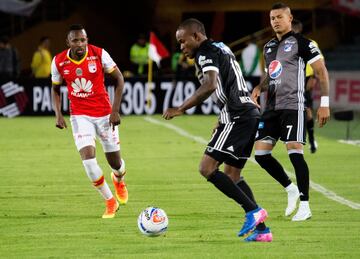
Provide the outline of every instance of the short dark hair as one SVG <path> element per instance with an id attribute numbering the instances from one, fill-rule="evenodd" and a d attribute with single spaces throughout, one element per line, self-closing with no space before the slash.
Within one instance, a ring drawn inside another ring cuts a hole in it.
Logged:
<path id="1" fill-rule="evenodd" d="M 71 26 L 70 24 L 69 31 L 78 30 L 83 30 L 84 29 L 83 25 L 79 24 L 72 24 Z"/>
<path id="2" fill-rule="evenodd" d="M 281 2 L 278 2 L 274 4 L 273 5 L 271 9 L 271 10 L 282 9 L 289 8 L 289 9 L 291 8 L 287 5 Z"/>
<path id="3" fill-rule="evenodd" d="M 199 32 L 204 35 L 206 35 L 204 24 L 198 20 L 194 18 L 189 18 L 191 19 L 187 19 L 180 24 L 178 28 L 178 29 L 185 28 L 191 28 L 195 31 L 193 32 Z"/>
<path id="4" fill-rule="evenodd" d="M 44 42 L 45 41 L 50 39 L 48 36 L 44 36 L 40 38 L 39 42 L 40 44 Z"/>

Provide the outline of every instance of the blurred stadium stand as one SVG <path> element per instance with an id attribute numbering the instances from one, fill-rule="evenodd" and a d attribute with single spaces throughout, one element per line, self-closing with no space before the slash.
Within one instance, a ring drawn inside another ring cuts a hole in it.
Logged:
<path id="1" fill-rule="evenodd" d="M 100 1 L 42 0 L 30 17 L 21 16 L 0 12 L 0 35 L 6 34 L 10 36 L 12 44 L 18 48 L 23 60 L 23 69 L 27 69 L 29 65 L 31 56 L 36 47 L 38 39 L 45 34 L 52 38 L 52 54 L 57 53 L 65 47 L 65 34 L 69 24 L 78 22 L 84 24 L 88 31 L 91 42 L 105 47 L 112 55 L 116 61 L 124 67 L 128 65 L 128 53 L 131 43 L 135 40 L 137 33 L 154 30 L 169 49 L 175 50 L 176 46 L 174 31 L 181 20 L 190 17 L 196 17 L 205 22 L 206 28 L 210 37 L 229 43 L 240 40 L 240 45 L 234 47 L 234 51 L 239 54 L 242 47 L 241 43 L 246 41 L 246 37 L 255 32 L 266 31 L 259 43 L 263 44 L 272 34 L 269 24 L 268 12 L 274 1 L 265 0 L 253 1 L 189 0 L 123 1 L 120 9 L 114 8 L 115 0 Z M 359 17 L 351 16 L 336 10 L 332 0 L 316 0 L 302 1 L 290 0 L 285 2 L 291 6 L 294 16 L 304 23 L 304 33 L 318 42 L 325 54 L 330 69 L 341 70 L 360 70 L 359 48 L 360 27 L 355 25 L 360 21 Z"/>

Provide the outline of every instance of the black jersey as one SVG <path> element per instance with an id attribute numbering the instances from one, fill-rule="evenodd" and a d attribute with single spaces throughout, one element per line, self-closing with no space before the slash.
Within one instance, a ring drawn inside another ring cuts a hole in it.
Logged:
<path id="1" fill-rule="evenodd" d="M 204 73 L 211 70 L 218 73 L 216 90 L 213 94 L 212 97 L 220 108 L 219 123 L 228 123 L 240 119 L 245 119 L 250 116 L 250 117 L 259 116 L 259 111 L 251 99 L 239 65 L 236 60 L 234 55 L 228 46 L 221 42 L 216 42 L 209 40 L 205 40 L 200 46 L 196 53 L 195 64 L 199 81 L 202 83 Z"/>
<path id="2" fill-rule="evenodd" d="M 266 71 L 270 79 L 269 81 L 268 96 L 265 111 L 286 109 L 304 111 L 305 73 L 305 67 L 307 63 L 310 64 L 316 61 L 322 57 L 320 50 L 312 41 L 300 35 L 291 31 L 284 35 L 280 41 L 276 38 L 269 41 L 264 47 L 264 55 L 266 67 Z"/>

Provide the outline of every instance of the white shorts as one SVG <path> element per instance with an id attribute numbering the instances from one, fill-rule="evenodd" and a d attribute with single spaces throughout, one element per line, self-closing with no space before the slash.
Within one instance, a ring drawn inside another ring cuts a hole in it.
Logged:
<path id="1" fill-rule="evenodd" d="M 70 118 L 74 140 L 78 151 L 80 151 L 83 147 L 88 146 L 96 146 L 95 141 L 97 135 L 102 145 L 103 149 L 105 153 L 118 151 L 120 150 L 120 146 L 118 130 L 118 126 L 115 126 L 115 130 L 112 130 L 112 127 L 110 127 L 109 120 L 110 115 L 105 116 L 101 117 L 94 117 L 83 115 L 71 115 Z"/>

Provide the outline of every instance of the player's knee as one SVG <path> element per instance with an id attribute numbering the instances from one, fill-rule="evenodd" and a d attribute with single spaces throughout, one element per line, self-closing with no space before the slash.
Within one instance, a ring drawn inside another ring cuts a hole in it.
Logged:
<path id="1" fill-rule="evenodd" d="M 212 168 L 211 168 L 208 166 L 204 164 L 200 164 L 199 169 L 200 174 L 207 179 L 209 178 L 211 174 L 216 170 Z"/>

